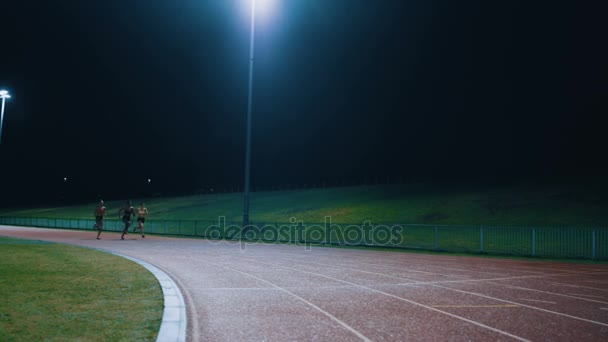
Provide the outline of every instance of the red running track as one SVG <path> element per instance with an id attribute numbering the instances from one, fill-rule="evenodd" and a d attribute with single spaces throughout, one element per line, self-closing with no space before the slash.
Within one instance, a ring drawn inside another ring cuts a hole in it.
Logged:
<path id="1" fill-rule="evenodd" d="M 102 233 L 102 240 L 95 240 L 96 232 L 25 228 L 0 226 L 0 235 L 59 242 L 102 249 L 129 255 L 153 264 L 168 274 L 179 284 L 188 306 L 188 341 L 311 341 L 405 341 L 492 341 L 501 340 L 542 341 L 608 341 L 608 265 L 563 263 L 532 260 L 519 260 L 387 252 L 315 247 L 306 252 L 304 246 L 249 244 L 243 249 L 240 243 L 148 236 L 144 240 L 135 234 L 128 235 L 123 242 L 117 233 Z"/>

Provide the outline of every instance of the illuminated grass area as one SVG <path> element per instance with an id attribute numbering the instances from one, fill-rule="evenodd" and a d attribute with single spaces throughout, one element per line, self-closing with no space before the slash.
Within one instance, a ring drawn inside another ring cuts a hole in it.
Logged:
<path id="1" fill-rule="evenodd" d="M 333 223 L 350 223 L 361 224 L 368 220 L 375 224 L 380 223 L 507 226 L 584 226 L 591 227 L 608 225 L 608 201 L 600 190 L 568 187 L 545 187 L 457 188 L 417 185 L 385 185 L 376 186 L 261 192 L 251 193 L 251 220 L 259 222 L 288 222 L 294 217 L 307 223 L 324 222 L 325 216 L 330 216 Z M 143 199 L 150 210 L 150 220 L 215 220 L 222 215 L 228 221 L 242 221 L 242 193 L 223 193 L 180 197 Z M 0 211 L 1 216 L 91 219 L 95 202 L 83 205 L 67 207 L 27 208 Z M 106 201 L 109 219 L 118 219 L 117 213 L 124 200 L 116 201 Z M 135 206 L 141 199 L 133 198 Z"/>
<path id="2" fill-rule="evenodd" d="M 159 330 L 163 306 L 162 292 L 157 281 L 147 270 L 131 261 L 116 256 L 93 250 L 58 244 L 4 238 L 0 238 L 0 292 L 2 296 L 0 303 L 0 341 L 51 341 L 55 340 L 70 341 L 154 341 Z"/>

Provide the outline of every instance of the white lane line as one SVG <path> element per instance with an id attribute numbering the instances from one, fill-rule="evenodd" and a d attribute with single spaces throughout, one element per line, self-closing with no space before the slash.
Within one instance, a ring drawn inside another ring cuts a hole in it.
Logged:
<path id="1" fill-rule="evenodd" d="M 430 306 L 401 297 L 382 291 L 365 286 L 353 283 L 336 278 L 312 272 L 297 269 L 266 262 L 256 261 L 259 263 L 296 271 L 296 272 L 307 273 L 344 283 L 370 291 L 374 292 L 421 307 L 433 311 L 449 316 L 453 318 L 467 322 L 503 335 L 508 336 L 517 340 L 530 342 L 532 341 L 526 339 L 492 327 L 479 322 L 474 321 L 461 316 L 456 315 Z"/>
<path id="2" fill-rule="evenodd" d="M 467 272 L 472 273 L 479 273 L 491 275 L 503 275 L 504 273 L 489 272 L 476 270 L 465 269 L 461 269 L 448 266 L 443 266 L 431 264 L 428 264 L 423 266 L 421 264 L 420 266 L 425 268 L 448 269 L 455 271 Z M 378 266 L 395 268 L 403 270 L 403 267 L 401 266 L 381 265 L 363 262 L 360 262 L 372 266 Z M 445 275 L 441 273 L 432 272 L 407 269 L 406 270 L 414 272 L 420 272 L 432 274 L 438 275 L 437 274 Z M 469 276 L 457 275 L 449 275 L 450 277 L 469 278 Z M 356 263 L 360 263 L 359 261 L 355 261 Z M 348 260 L 354 260 L 353 258 Z"/>
<path id="3" fill-rule="evenodd" d="M 600 308 L 600 310 L 608 310 L 608 308 Z"/>
<path id="4" fill-rule="evenodd" d="M 306 263 L 310 264 L 314 264 L 322 266 L 331 268 L 342 269 L 363 273 L 376 275 L 404 280 L 413 282 L 414 283 L 419 283 L 420 281 L 413 279 L 405 277 L 399 276 L 395 276 L 382 273 L 367 271 L 366 271 L 359 269 L 349 268 L 351 267 L 336 266 L 329 264 L 314 262 L 307 261 Z M 284 260 L 291 260 L 296 261 L 302 263 L 298 259 L 282 258 Z"/>
<path id="5" fill-rule="evenodd" d="M 478 293 L 467 291 L 460 290 L 442 286 L 440 285 L 430 285 L 432 286 L 445 289 L 476 296 L 484 298 L 522 306 L 525 307 L 536 310 L 553 314 L 591 323 L 596 324 L 603 326 L 608 327 L 608 324 L 592 320 L 566 314 L 528 305 L 494 297 L 485 295 Z"/>
<path id="6" fill-rule="evenodd" d="M 401 276 L 390 275 L 382 273 L 373 272 L 365 271 L 358 269 L 330 264 L 316 262 L 312 262 L 307 260 L 303 261 L 296 259 L 287 258 L 283 257 L 282 260 L 291 260 L 299 262 L 303 262 L 311 264 L 314 264 L 326 267 L 349 270 L 357 272 L 369 273 L 382 276 L 400 279 L 414 282 L 411 284 L 426 284 L 457 283 L 480 282 L 490 281 L 507 280 L 525 279 L 541 277 L 543 275 L 527 275 L 523 276 L 501 277 L 497 278 L 475 279 L 450 280 L 428 281 L 421 281 Z M 457 277 L 462 278 L 464 277 L 458 276 L 434 273 L 434 275 L 438 275 L 446 277 Z M 394 268 L 390 266 L 384 266 L 392 268 Z"/>
<path id="7" fill-rule="evenodd" d="M 204 288 L 205 291 L 278 291 L 278 289 L 269 287 L 263 288 L 257 287 L 259 288 Z M 343 286 L 286 286 L 282 288 L 292 290 L 313 289 L 348 289 L 354 287 L 345 285 Z M 200 290 L 202 288 L 196 288 Z"/>
<path id="8" fill-rule="evenodd" d="M 555 283 L 555 284 L 567 287 L 578 287 L 577 285 L 562 283 L 556 282 L 558 283 L 553 282 L 551 283 Z"/>
<path id="9" fill-rule="evenodd" d="M 447 275 L 440 273 L 424 271 L 410 269 L 402 267 L 393 266 L 387 265 L 380 265 L 371 263 L 355 261 L 355 264 L 363 264 L 376 267 L 387 268 L 397 269 L 401 271 L 410 272 L 420 273 L 434 275 L 447 276 L 456 278 L 469 279 L 469 277 L 467 277 L 456 275 Z M 299 261 L 300 262 L 310 262 L 309 260 L 305 259 L 300 260 L 298 259 L 294 259 Z M 294 254 L 286 253 L 280 253 L 279 251 L 279 254 L 285 254 L 294 256 L 292 255 Z"/>
<path id="10" fill-rule="evenodd" d="M 512 288 L 527 291 L 535 292 L 544 293 L 557 296 L 569 298 L 581 300 L 591 302 L 606 304 L 608 304 L 608 302 L 605 302 L 592 299 L 573 296 L 569 295 L 546 291 L 528 288 L 512 285 L 511 285 L 489 282 L 491 284 L 502 286 L 509 288 Z"/>
<path id="11" fill-rule="evenodd" d="M 560 274 L 584 274 L 584 272 L 608 272 L 608 270 L 604 270 L 595 268 L 591 269 L 583 269 L 583 273 L 579 271 L 565 270 L 563 268 L 547 267 L 542 267 L 544 262 L 542 261 L 532 261 L 524 263 L 520 261 L 516 267 L 531 268 L 537 271 L 527 271 L 527 270 L 487 266 L 489 265 L 483 265 L 475 264 L 479 267 L 502 270 L 500 271 L 529 272 L 543 274 L 551 274 L 539 270 L 544 270 L 552 272 L 555 274 L 556 270 Z M 431 267 L 450 268 L 447 266 L 440 266 L 429 264 L 429 262 L 434 262 L 438 260 L 437 258 L 433 256 L 429 258 L 421 258 L 416 254 L 416 261 L 422 261 L 424 267 Z M 468 260 L 472 259 L 466 257 L 452 258 L 441 256 L 441 261 L 453 261 L 460 265 L 463 259 Z M 510 266 L 513 266 L 513 261 L 509 260 L 493 259 L 491 262 L 495 264 L 500 263 L 506 263 Z M 407 255 L 409 262 L 412 254 Z M 466 270 L 470 272 L 479 272 L 472 270 Z M 524 264 L 535 265 L 533 266 L 527 266 Z M 292 254 L 294 253 L 284 252 L 287 253 Z M 347 260 L 354 260 L 350 258 Z M 300 252 L 299 255 L 303 255 Z M 356 259 L 360 261 L 360 258 Z M 402 261 L 400 258 L 398 261 Z"/>
<path id="12" fill-rule="evenodd" d="M 468 260 L 474 259 L 476 263 L 476 266 L 487 268 L 494 268 L 499 270 L 516 271 L 526 272 L 545 273 L 538 270 L 549 270 L 553 272 L 555 271 L 555 267 L 541 267 L 543 262 L 535 261 L 529 261 L 525 262 L 519 261 L 514 266 L 514 261 L 510 260 L 493 259 L 490 263 L 495 264 L 504 263 L 511 267 L 515 266 L 533 269 L 537 271 L 530 271 L 500 267 L 494 267 L 483 264 L 479 264 L 480 259 L 473 257 L 451 257 L 442 255 L 440 261 L 452 261 L 461 264 L 463 259 Z M 409 262 L 413 260 L 418 262 L 425 267 L 434 266 L 430 263 L 438 261 L 438 256 L 433 256 L 425 257 L 424 255 L 416 254 L 409 254 L 409 253 L 396 261 L 405 261 Z M 383 252 L 371 251 L 364 251 L 370 253 L 381 253 Z M 322 251 L 322 248 L 317 248 L 316 251 Z M 335 258 L 335 253 L 331 256 Z M 325 255 L 330 253 L 321 253 Z"/>
<path id="13" fill-rule="evenodd" d="M 559 282 L 552 281 L 554 282 L 550 282 L 548 283 L 554 284 L 558 286 L 563 286 L 575 288 L 589 289 L 593 290 L 602 291 L 608 291 L 608 289 L 599 288 L 581 285 L 568 284 Z"/>
<path id="14" fill-rule="evenodd" d="M 363 271 L 359 269 L 322 263 L 317 262 L 305 261 L 309 264 L 314 264 L 326 267 L 349 270 L 357 272 L 369 273 L 392 278 L 402 279 L 408 281 L 413 281 L 413 283 L 407 284 L 391 284 L 394 285 L 399 285 L 403 286 L 416 285 L 434 284 L 457 283 L 464 283 L 487 282 L 496 285 L 523 289 L 527 289 L 514 286 L 491 282 L 496 281 L 524 279 L 537 278 L 545 275 L 533 275 L 519 276 L 484 279 L 473 279 L 453 280 L 431 281 L 419 281 L 404 277 L 384 274 L 375 272 Z M 530 290 L 550 294 L 561 295 L 556 293 L 538 290 L 529 289 Z M 586 298 L 580 298 L 564 295 L 562 296 L 590 301 L 592 301 Z M 287 258 L 283 257 L 282 260 L 291 260 L 301 262 L 303 262 L 297 259 Z"/>
<path id="15" fill-rule="evenodd" d="M 294 297 L 317 310 L 336 322 L 342 326 L 346 329 L 354 334 L 362 340 L 367 342 L 371 342 L 371 340 L 358 331 L 353 328 L 347 324 L 331 314 L 305 299 L 297 295 L 292 292 L 273 283 L 264 279 L 257 277 L 249 273 L 234 269 L 230 267 L 206 261 L 205 262 L 239 273 L 265 283 Z"/>
<path id="16" fill-rule="evenodd" d="M 258 263 L 265 264 L 302 273 L 307 273 L 343 283 L 377 293 L 402 301 L 433 311 L 437 312 L 468 323 L 508 336 L 517 340 L 531 342 L 531 341 L 487 325 L 441 310 L 401 297 L 382 291 L 365 286 L 353 283 L 332 277 L 313 272 L 305 271 L 272 263 L 255 260 Z M 232 269 L 231 270 L 245 274 L 270 284 L 272 283 L 240 271 Z M 301 300 L 307 302 L 306 300 L 286 290 L 281 288 L 282 290 L 287 292 Z M 227 269 L 231 269 L 227 266 L 217 265 Z M 246 257 L 232 256 L 234 258 L 244 258 Z M 247 258 L 248 262 L 254 259 Z M 279 289 L 278 285 L 271 284 Z M 314 305 L 311 302 L 310 305 Z M 316 308 L 321 309 L 315 306 Z"/>
<path id="17" fill-rule="evenodd" d="M 506 305 L 432 305 L 433 308 L 479 308 L 483 309 L 484 308 L 517 308 L 521 306 L 508 304 Z"/>
<path id="18" fill-rule="evenodd" d="M 583 294 L 571 294 L 569 295 L 576 296 L 590 297 L 597 298 L 602 298 L 602 299 L 606 297 L 593 295 Z"/>
<path id="19" fill-rule="evenodd" d="M 608 302 L 599 301 L 587 298 L 584 298 L 546 291 L 533 289 L 498 283 L 494 283 L 494 281 L 510 280 L 534 278 L 541 277 L 545 275 L 532 275 L 511 277 L 488 279 L 455 280 L 436 281 L 434 282 L 415 281 L 415 283 L 407 284 L 392 284 L 395 285 L 405 286 L 416 285 L 425 285 L 453 283 L 464 283 L 487 282 L 490 284 L 523 290 L 542 293 L 591 302 L 596 302 L 604 304 L 608 304 Z M 333 268 L 350 270 L 360 272 L 372 273 L 378 275 L 383 275 L 387 277 L 402 279 L 409 281 L 411 281 L 411 279 L 403 277 L 381 274 L 383 273 L 362 271 L 362 270 L 322 263 L 317 262 L 305 261 L 308 263 Z M 283 257 L 282 259 L 303 262 L 296 259 Z M 548 302 L 554 304 L 554 302 Z"/>
<path id="20" fill-rule="evenodd" d="M 538 300 L 522 298 L 518 298 L 518 300 L 521 300 L 535 302 L 551 304 L 557 304 L 556 302 L 548 301 Z"/>
<path id="21" fill-rule="evenodd" d="M 472 295 L 516 305 L 520 305 L 531 309 L 553 314 L 566 317 L 599 325 L 608 327 L 608 324 L 600 322 L 566 314 L 524 304 L 485 295 L 478 293 L 460 290 L 447 287 L 435 284 L 430 284 L 428 285 L 453 291 Z M 296 269 L 289 267 L 266 262 L 257 261 L 256 262 L 293 270 L 300 272 L 313 274 L 357 286 L 388 295 L 393 297 L 400 298 L 406 301 L 410 302 L 409 300 L 378 290 L 346 281 L 331 277 L 316 273 Z M 422 306 L 427 307 L 423 304 L 411 301 L 412 302 Z M 415 286 L 420 284 L 411 284 Z M 532 278 L 536 276 L 528 276 Z M 428 307 L 428 308 L 433 309 L 435 308 Z"/>
<path id="22" fill-rule="evenodd" d="M 596 271 L 601 274 L 608 271 L 597 269 L 586 269 L 582 272 L 577 270 L 565 270 L 562 268 L 557 268 L 559 269 L 548 267 L 544 268 L 536 267 L 532 267 L 536 269 L 543 269 L 549 271 L 558 272 L 552 274 L 550 273 L 538 272 L 531 278 L 558 277 L 577 275 L 587 275 L 594 274 L 589 271 Z M 470 279 L 470 277 L 458 275 L 447 275 L 441 273 L 415 270 L 406 268 L 408 266 L 400 266 L 382 265 L 361 261 L 361 258 L 349 258 L 346 260 L 342 257 L 337 258 L 334 256 L 330 256 L 343 262 L 345 261 L 354 262 L 382 268 L 389 268 L 398 269 L 401 271 L 406 271 L 431 274 L 463 279 Z M 448 268 L 452 270 L 456 270 L 477 273 L 482 273 L 491 274 L 490 272 L 476 271 L 474 270 L 458 269 L 446 266 L 430 265 L 425 264 L 424 267 L 428 269 L 428 267 L 443 268 Z M 288 255 L 292 257 L 296 256 L 301 256 L 305 257 L 306 262 L 310 262 L 310 254 L 297 254 L 286 252 L 275 252 L 274 253 L 284 255 Z M 505 269 L 508 271 L 533 272 L 519 269 Z M 561 285 L 564 283 L 546 281 L 557 285 Z M 460 263 L 462 259 L 450 259 Z M 537 266 L 541 266 L 540 262 L 532 262 Z M 481 266 L 487 268 L 493 268 L 500 269 L 495 267 Z M 597 290 L 608 291 L 604 289 L 599 289 Z M 515 277 L 511 277 L 511 279 L 518 279 Z M 522 276 L 523 280 L 527 276 Z M 508 263 L 512 263 L 511 261 L 507 261 Z"/>
<path id="23" fill-rule="evenodd" d="M 354 269 L 349 267 L 338 266 L 317 262 L 313 262 L 306 260 L 307 263 L 320 265 L 326 267 L 331 267 L 333 268 L 350 270 L 360 272 L 372 273 L 378 275 L 383 275 L 387 277 L 402 279 L 415 282 L 411 284 L 399 284 L 400 286 L 419 285 L 425 285 L 453 283 L 464 283 L 487 282 L 490 284 L 501 286 L 542 293 L 591 302 L 596 302 L 604 304 L 608 304 L 608 302 L 599 301 L 587 298 L 584 298 L 552 292 L 521 287 L 517 286 L 498 283 L 494 283 L 494 281 L 511 280 L 537 278 L 545 276 L 548 274 L 538 275 L 533 275 L 509 277 L 489 279 L 452 280 L 438 281 L 432 281 L 428 282 L 422 281 L 417 281 L 404 277 L 388 275 L 380 273 L 363 271 L 358 269 Z M 283 257 L 282 259 L 302 262 L 297 259 L 287 258 Z"/>
<path id="24" fill-rule="evenodd" d="M 419 272 L 424 273 L 435 275 L 445 276 L 464 279 L 470 279 L 470 277 L 458 275 L 447 275 L 444 273 L 431 272 L 419 271 L 406 268 L 398 266 L 394 266 L 364 262 L 355 261 L 355 263 L 378 267 L 381 268 L 386 268 L 397 269 L 403 271 Z M 581 274 L 578 272 L 574 272 L 570 273 L 557 273 L 553 274 L 543 273 L 534 275 L 522 276 L 514 276 L 509 278 L 515 279 L 522 278 L 522 279 L 529 278 L 541 278 L 546 277 L 561 276 L 576 275 Z M 474 272 L 473 270 L 468 272 Z M 353 260 L 352 258 L 348 260 Z"/>
<path id="25" fill-rule="evenodd" d="M 489 265 L 477 265 L 477 267 L 485 269 L 489 269 L 503 271 L 500 273 L 496 273 L 499 274 L 504 274 L 504 272 L 520 272 L 529 273 L 540 274 L 544 274 L 544 272 L 536 271 L 532 271 L 516 269 L 505 268 L 488 266 Z M 469 270 L 470 272 L 483 273 L 490 273 L 492 272 L 483 271 Z M 453 259 L 455 260 L 451 260 L 457 264 L 462 264 L 462 260 Z M 440 266 L 436 265 L 433 267 L 446 268 L 451 269 L 451 267 L 447 266 Z"/>

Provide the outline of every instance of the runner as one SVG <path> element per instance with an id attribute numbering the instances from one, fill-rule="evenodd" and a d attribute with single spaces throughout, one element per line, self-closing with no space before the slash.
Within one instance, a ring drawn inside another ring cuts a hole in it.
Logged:
<path id="1" fill-rule="evenodd" d="M 148 214 L 148 211 L 143 202 L 142 202 L 137 210 L 138 217 L 137 222 L 138 222 L 138 226 L 136 229 L 139 229 L 141 233 L 142 238 L 145 238 L 144 231 L 144 227 L 145 219 Z M 134 230 L 135 231 L 135 227 Z"/>
<path id="2" fill-rule="evenodd" d="M 94 229 L 97 229 L 98 231 L 97 235 L 97 239 L 100 239 L 100 235 L 103 227 L 103 221 L 104 217 L 106 214 L 106 208 L 102 199 L 96 207 L 94 211 L 95 218 L 96 222 L 94 225 Z"/>
<path id="3" fill-rule="evenodd" d="M 124 235 L 128 233 L 128 228 L 130 227 L 131 221 L 131 216 L 134 216 L 134 209 L 132 205 L 130 200 L 129 199 L 126 203 L 125 207 L 121 208 L 119 211 L 119 218 L 121 218 L 125 225 L 125 227 L 123 231 L 121 236 L 121 240 L 124 240 Z"/>

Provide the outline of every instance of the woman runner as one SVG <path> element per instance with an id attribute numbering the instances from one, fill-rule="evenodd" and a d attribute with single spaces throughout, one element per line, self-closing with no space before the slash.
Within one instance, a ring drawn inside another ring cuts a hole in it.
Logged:
<path id="1" fill-rule="evenodd" d="M 148 211 L 143 202 L 142 202 L 137 210 L 138 217 L 137 220 L 138 224 L 137 229 L 139 229 L 141 234 L 142 238 L 145 238 L 144 231 L 144 227 L 145 219 L 148 214 Z"/>
<path id="2" fill-rule="evenodd" d="M 127 234 L 129 228 L 131 223 L 131 216 L 134 216 L 134 209 L 132 205 L 130 200 L 129 199 L 126 203 L 125 207 L 121 208 L 119 211 L 119 218 L 122 217 L 122 220 L 125 225 L 125 227 L 123 231 L 121 236 L 121 240 L 124 240 L 124 235 Z"/>
<path id="3" fill-rule="evenodd" d="M 106 214 L 106 208 L 102 199 L 99 203 L 95 208 L 94 212 L 96 223 L 94 224 L 94 228 L 98 230 L 97 237 L 97 239 L 100 239 L 100 235 L 103 227 L 103 219 Z"/>

